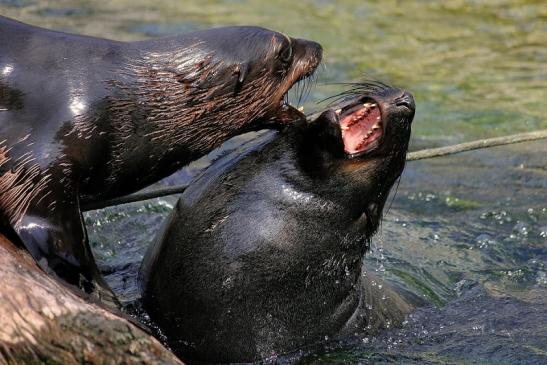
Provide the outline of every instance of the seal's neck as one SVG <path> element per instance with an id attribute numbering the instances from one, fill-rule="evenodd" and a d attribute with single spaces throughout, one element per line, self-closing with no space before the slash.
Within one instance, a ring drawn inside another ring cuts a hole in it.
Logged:
<path id="1" fill-rule="evenodd" d="M 174 172 L 182 166 L 206 154 L 229 138 L 240 133 L 251 125 L 267 118 L 267 114 L 272 110 L 270 94 L 274 93 L 275 84 L 266 74 L 247 81 L 243 89 L 235 91 L 235 78 L 223 71 L 223 65 L 205 55 L 201 55 L 202 62 L 197 62 L 186 53 L 192 51 L 191 46 L 188 50 L 181 50 L 177 55 L 148 54 L 125 66 L 119 79 L 110 83 L 115 92 L 107 102 L 107 117 L 110 121 L 114 141 L 112 150 L 113 160 L 119 165 L 112 169 L 111 181 L 114 185 L 120 173 L 139 180 L 138 186 L 142 187 Z"/>

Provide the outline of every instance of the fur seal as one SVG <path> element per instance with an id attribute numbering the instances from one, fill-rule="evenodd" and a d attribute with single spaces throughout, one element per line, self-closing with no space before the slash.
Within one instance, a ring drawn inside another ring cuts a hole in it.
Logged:
<path id="1" fill-rule="evenodd" d="M 295 83 L 311 75 L 321 60 L 322 50 L 319 44 L 256 27 L 226 27 L 138 42 L 120 42 L 47 30 L 0 17 L 0 157 L 0 229 L 24 245 L 43 269 L 97 296 L 114 300 L 99 272 L 90 249 L 80 210 L 80 204 L 127 194 L 162 178 L 191 161 L 205 154 L 228 138 L 244 131 L 256 129 L 280 118 L 289 121 L 301 113 L 283 103 L 284 96 Z"/>
<path id="2" fill-rule="evenodd" d="M 401 321 L 413 306 L 390 288 L 379 289 L 370 274 L 363 270 L 363 257 L 379 224 L 385 202 L 391 187 L 403 171 L 415 108 L 413 97 L 408 92 L 379 83 L 361 83 L 344 95 L 352 96 L 340 105 L 325 111 L 313 122 L 299 121 L 280 133 L 272 132 L 244 154 L 226 157 L 214 164 L 183 193 L 162 231 L 145 256 L 140 273 L 144 308 L 166 336 L 168 344 L 184 361 L 212 363 L 250 362 L 304 348 L 329 338 L 362 332 L 371 333 L 389 322 Z"/>

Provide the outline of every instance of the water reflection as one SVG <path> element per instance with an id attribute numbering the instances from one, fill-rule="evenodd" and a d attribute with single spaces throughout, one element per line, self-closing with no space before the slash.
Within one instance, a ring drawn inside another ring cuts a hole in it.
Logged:
<path id="1" fill-rule="evenodd" d="M 2 76 L 7 77 L 13 72 L 14 68 L 15 67 L 11 64 L 6 64 L 2 69 Z"/>

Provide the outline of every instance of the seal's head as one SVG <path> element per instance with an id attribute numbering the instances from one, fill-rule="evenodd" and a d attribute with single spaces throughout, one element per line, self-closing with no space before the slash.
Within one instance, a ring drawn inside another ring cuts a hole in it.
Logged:
<path id="1" fill-rule="evenodd" d="M 406 91 L 388 86 L 379 82 L 365 82 L 353 85 L 352 89 L 342 94 L 343 100 L 325 111 L 311 123 L 303 141 L 302 166 L 308 166 L 308 171 L 315 174 L 320 174 L 332 180 L 339 180 L 340 192 L 330 192 L 330 196 L 339 195 L 340 201 L 352 212 L 351 216 L 366 218 L 366 234 L 369 238 L 377 228 L 380 220 L 384 204 L 391 187 L 401 174 L 404 168 L 413 118 L 415 113 L 415 104 L 413 96 Z"/>
<path id="2" fill-rule="evenodd" d="M 324 338 L 337 338 L 356 333 L 372 334 L 381 327 L 400 323 L 412 307 L 395 292 L 384 287 L 363 271 L 363 256 L 378 225 L 387 194 L 403 170 L 414 111 L 413 97 L 406 92 L 377 83 L 356 84 L 342 102 L 324 111 L 318 118 L 296 122 L 275 136 L 267 134 L 252 147 L 239 150 L 215 163 L 184 192 L 158 238 L 145 257 L 141 271 L 144 307 L 166 336 L 169 346 L 185 360 L 212 363 L 249 363 L 264 358 L 312 347 Z"/>
<path id="3" fill-rule="evenodd" d="M 411 94 L 402 90 L 387 87 L 368 84 L 362 84 L 353 91 L 357 92 L 361 89 L 365 91 L 361 97 L 347 105 L 339 109 L 339 123 L 344 150 L 348 157 L 353 158 L 378 153 L 387 153 L 391 150 L 406 146 L 410 132 L 410 124 L 414 116 L 415 108 L 414 100 Z M 406 142 L 404 146 L 392 145 L 400 141 Z"/>
<path id="4" fill-rule="evenodd" d="M 203 154 L 229 137 L 245 131 L 256 130 L 269 125 L 277 125 L 303 118 L 303 114 L 285 103 L 286 96 L 290 88 L 298 82 L 310 78 L 321 61 L 322 47 L 315 42 L 289 37 L 283 34 L 262 28 L 245 26 L 213 29 L 156 40 L 151 48 L 149 42 L 144 42 L 146 51 L 140 62 L 131 64 L 131 70 L 137 74 L 137 90 L 133 92 L 143 97 L 142 104 L 147 106 L 149 118 L 152 122 L 151 132 L 165 137 L 176 145 L 180 145 L 182 139 L 189 143 L 185 147 Z M 196 128 L 200 139 L 194 138 Z"/>
<path id="5" fill-rule="evenodd" d="M 200 66 L 207 70 L 207 78 L 203 80 L 200 86 L 207 88 L 212 87 L 218 90 L 215 95 L 225 97 L 236 96 L 240 93 L 246 95 L 247 99 L 241 101 L 250 109 L 254 104 L 259 103 L 263 106 L 261 116 L 277 123 L 287 121 L 295 116 L 302 117 L 302 114 L 285 103 L 285 96 L 294 84 L 311 76 L 322 59 L 322 48 L 318 43 L 301 39 L 292 38 L 280 33 L 257 27 L 229 27 L 206 31 L 201 34 L 197 45 L 200 50 L 198 58 L 202 59 Z M 283 106 L 282 113 L 278 113 L 279 106 Z M 290 109 L 291 113 L 286 112 Z"/>

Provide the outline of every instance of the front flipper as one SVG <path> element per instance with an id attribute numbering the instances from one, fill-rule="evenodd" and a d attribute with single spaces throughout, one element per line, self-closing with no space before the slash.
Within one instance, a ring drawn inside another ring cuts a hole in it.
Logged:
<path id="1" fill-rule="evenodd" d="M 70 284 L 76 286 L 110 307 L 119 308 L 120 304 L 100 273 L 90 248 L 77 194 L 74 194 L 73 199 L 64 199 L 60 201 L 54 201 L 50 199 L 43 199 L 35 206 L 31 206 L 21 218 L 15 229 L 22 242 L 43 270 L 50 274 L 54 274 Z"/>

